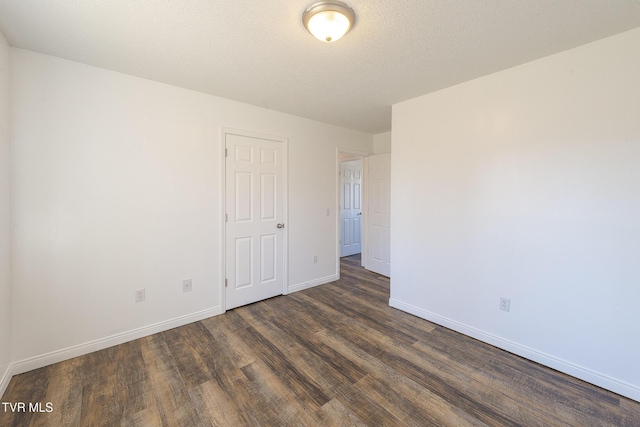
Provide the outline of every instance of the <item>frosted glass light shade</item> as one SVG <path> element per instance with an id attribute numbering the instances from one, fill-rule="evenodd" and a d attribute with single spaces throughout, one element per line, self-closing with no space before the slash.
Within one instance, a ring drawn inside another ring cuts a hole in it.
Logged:
<path id="1" fill-rule="evenodd" d="M 348 6 L 344 3 L 339 1 L 326 1 L 315 3 L 308 7 L 303 14 L 302 20 L 304 25 L 311 34 L 319 40 L 326 42 L 332 42 L 338 40 L 348 32 L 355 22 L 355 12 Z"/>

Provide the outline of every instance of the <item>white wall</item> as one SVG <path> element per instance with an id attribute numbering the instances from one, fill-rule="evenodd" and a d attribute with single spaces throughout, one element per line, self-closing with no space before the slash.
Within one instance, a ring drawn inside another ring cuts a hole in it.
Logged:
<path id="1" fill-rule="evenodd" d="M 0 32 L 0 397 L 8 380 L 8 368 L 11 356 L 10 339 L 11 334 L 10 325 L 10 299 L 11 295 L 10 278 L 10 185 L 9 118 L 9 47 L 4 37 Z"/>
<path id="2" fill-rule="evenodd" d="M 635 30 L 393 106 L 392 211 L 392 264 L 391 305 L 484 340 L 640 401 L 640 320 L 640 128 L 640 29 Z M 511 312 L 498 310 L 500 296 L 511 298 Z"/>
<path id="3" fill-rule="evenodd" d="M 377 134 L 373 136 L 373 146 L 374 154 L 382 154 L 391 152 L 391 145 L 392 147 L 391 141 L 392 133 L 390 132 L 383 133 Z"/>
<path id="4" fill-rule="evenodd" d="M 372 152 L 372 136 L 171 86 L 18 49 L 11 49 L 12 82 L 11 103 L 13 131 L 12 135 L 14 244 L 13 251 L 13 359 L 19 371 L 174 325 L 218 313 L 221 302 L 220 230 L 221 226 L 221 127 L 228 127 L 289 138 L 289 286 L 296 289 L 329 280 L 336 276 L 336 212 L 326 218 L 325 209 L 336 205 L 335 156 L 337 146 Z M 146 287 L 146 302 L 134 303 L 134 289 Z M 193 292 L 181 293 L 181 280 L 193 278 Z M 312 264 L 312 255 L 318 254 L 318 264 Z"/>

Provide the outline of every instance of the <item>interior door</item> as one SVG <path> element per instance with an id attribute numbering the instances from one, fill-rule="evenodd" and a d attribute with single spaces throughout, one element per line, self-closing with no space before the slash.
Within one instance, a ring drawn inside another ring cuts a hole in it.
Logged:
<path id="1" fill-rule="evenodd" d="M 362 241 L 361 237 L 362 233 L 362 208 L 361 204 L 362 196 L 362 160 L 354 160 L 340 163 L 340 257 L 349 256 L 360 253 Z"/>
<path id="2" fill-rule="evenodd" d="M 365 268 L 388 277 L 390 276 L 390 187 L 391 161 L 391 153 L 368 156 L 368 176 L 367 180 L 368 192 L 368 226 L 366 259 Z"/>
<path id="3" fill-rule="evenodd" d="M 225 180 L 226 221 L 225 234 L 225 259 L 226 265 L 225 308 L 230 309 L 275 296 L 283 293 L 284 275 L 284 173 L 283 142 L 244 135 L 225 133 Z"/>

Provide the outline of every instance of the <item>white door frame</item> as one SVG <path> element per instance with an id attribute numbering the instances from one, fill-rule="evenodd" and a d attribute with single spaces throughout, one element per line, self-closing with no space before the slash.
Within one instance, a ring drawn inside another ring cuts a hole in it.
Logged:
<path id="1" fill-rule="evenodd" d="M 220 287 L 220 299 L 221 313 L 226 312 L 226 288 L 225 284 L 226 276 L 226 151 L 226 135 L 237 135 L 251 138 L 264 139 L 280 142 L 283 144 L 283 220 L 285 226 L 283 230 L 283 284 L 282 295 L 288 294 L 288 181 L 288 138 L 255 132 L 235 129 L 222 126 L 220 138 L 220 200 L 220 233 L 221 237 L 220 246 L 220 275 L 219 279 Z"/>
<path id="2" fill-rule="evenodd" d="M 362 227 L 361 242 L 362 252 L 361 259 L 363 264 L 366 244 L 366 237 L 365 226 L 367 220 L 364 209 L 366 202 L 367 186 L 365 185 L 366 177 L 365 170 L 366 158 L 373 153 L 350 148 L 336 147 L 336 167 L 334 176 L 336 180 L 335 184 L 336 194 L 334 209 L 336 219 L 335 224 L 336 228 L 335 232 L 336 238 L 336 274 L 338 279 L 340 279 L 340 165 L 341 161 L 339 153 L 343 153 L 361 157 L 363 162 L 362 177 L 362 193 L 361 206 L 363 207 L 362 216 Z"/>

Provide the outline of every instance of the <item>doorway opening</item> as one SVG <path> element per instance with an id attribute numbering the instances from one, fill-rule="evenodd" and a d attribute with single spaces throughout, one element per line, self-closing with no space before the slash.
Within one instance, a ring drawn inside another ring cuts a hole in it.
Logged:
<path id="1" fill-rule="evenodd" d="M 337 196 L 336 211 L 338 212 L 336 228 L 337 238 L 337 251 L 336 262 L 338 273 L 341 258 L 359 254 L 360 265 L 366 269 L 390 278 L 390 175 L 391 153 L 373 155 L 368 153 L 338 148 L 336 166 L 337 178 Z"/>
<path id="2" fill-rule="evenodd" d="M 360 265 L 364 267 L 364 256 L 366 252 L 366 216 L 365 212 L 366 200 L 365 170 L 366 166 L 366 159 L 370 154 L 368 152 L 338 147 L 336 151 L 336 217 L 336 270 L 339 278 L 340 272 L 340 261 L 348 256 L 355 258 L 354 254 L 360 254 L 358 258 Z"/>

